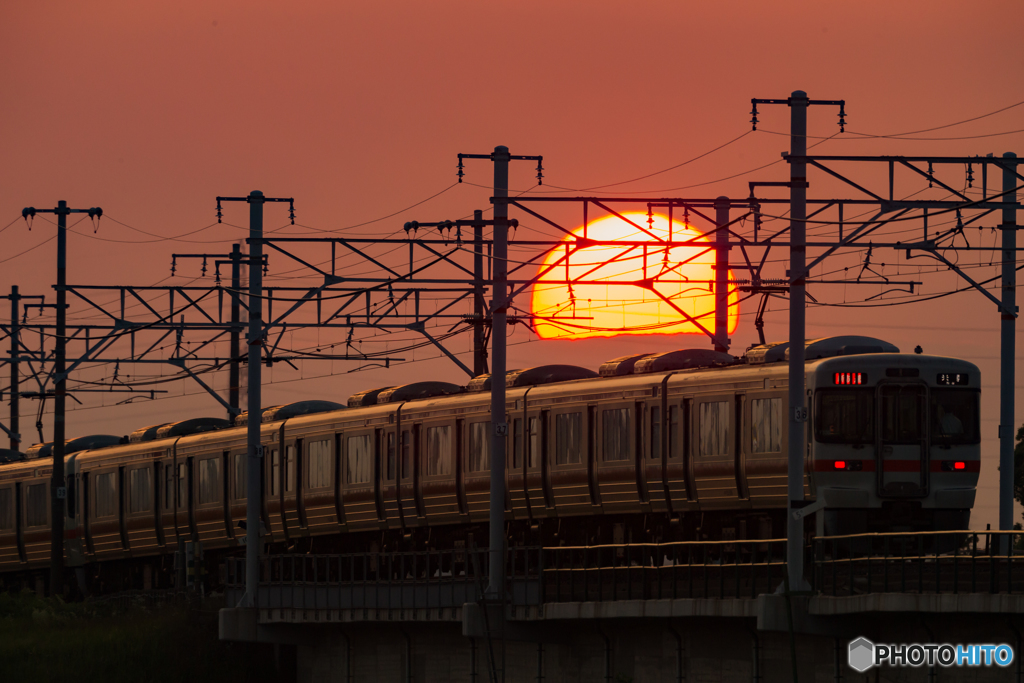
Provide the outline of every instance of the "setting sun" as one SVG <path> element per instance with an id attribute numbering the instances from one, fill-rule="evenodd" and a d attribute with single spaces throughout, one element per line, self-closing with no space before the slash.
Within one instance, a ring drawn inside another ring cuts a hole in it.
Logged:
<path id="1" fill-rule="evenodd" d="M 646 213 L 622 214 L 643 231 L 614 215 L 593 221 L 586 226 L 586 239 L 603 241 L 649 242 L 649 245 L 589 246 L 573 249 L 574 242 L 584 239 L 584 227 L 578 228 L 545 258 L 539 279 L 533 290 L 531 306 L 535 330 L 542 339 L 574 339 L 632 334 L 704 334 L 702 330 L 684 315 L 689 315 L 709 331 L 714 332 L 714 253 L 711 242 L 676 218 L 671 225 L 671 241 L 699 240 L 708 243 L 708 247 L 689 246 L 667 249 L 660 246 L 660 240 L 670 240 L 668 216 L 653 214 L 653 224 Z M 738 323 L 738 292 L 733 288 L 729 293 L 728 331 L 732 334 Z"/>

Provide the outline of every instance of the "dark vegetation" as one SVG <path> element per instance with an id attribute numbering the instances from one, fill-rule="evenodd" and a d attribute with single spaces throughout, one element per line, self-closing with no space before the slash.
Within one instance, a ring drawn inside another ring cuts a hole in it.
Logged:
<path id="1" fill-rule="evenodd" d="M 294 662 L 281 661 L 279 674 L 272 646 L 222 642 L 217 639 L 217 610 L 170 604 L 148 608 L 126 601 L 92 601 L 66 603 L 57 598 L 40 598 L 26 590 L 21 593 L 0 592 L 0 680 L 24 683 L 67 681 L 118 683 L 203 683 L 207 681 L 221 683 L 256 683 L 294 680 Z"/>

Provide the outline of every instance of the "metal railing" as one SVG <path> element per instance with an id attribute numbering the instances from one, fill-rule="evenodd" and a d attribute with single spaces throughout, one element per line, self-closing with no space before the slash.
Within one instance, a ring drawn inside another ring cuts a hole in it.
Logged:
<path id="1" fill-rule="evenodd" d="M 258 606 L 265 608 L 326 609 L 422 609 L 456 607 L 480 600 L 489 579 L 487 549 L 458 549 L 402 552 L 376 552 L 329 555 L 280 555 L 265 557 L 261 563 Z M 513 605 L 540 605 L 541 552 L 539 548 L 509 548 L 506 572 L 506 595 Z M 245 558 L 228 558 L 226 569 L 225 594 L 229 605 L 238 604 L 245 587 Z"/>
<path id="2" fill-rule="evenodd" d="M 821 595 L 846 596 L 873 593 L 909 593 L 950 594 L 973 593 L 1024 593 L 1024 531 L 943 531 L 935 532 L 874 533 L 816 538 L 814 542 L 814 587 Z"/>
<path id="3" fill-rule="evenodd" d="M 637 600 L 693 598 L 755 598 L 762 593 L 772 592 L 783 579 L 786 558 L 785 539 L 759 539 L 753 540 L 704 541 L 619 545 L 548 547 L 543 549 L 543 598 L 547 602 Z"/>

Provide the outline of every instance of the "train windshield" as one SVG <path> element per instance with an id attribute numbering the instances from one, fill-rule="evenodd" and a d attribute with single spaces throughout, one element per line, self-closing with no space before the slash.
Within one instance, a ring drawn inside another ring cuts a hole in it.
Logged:
<path id="1" fill-rule="evenodd" d="M 825 443 L 841 443 L 864 444 L 874 442 L 874 394 L 872 389 L 824 389 L 816 391 L 815 432 L 817 441 Z"/>
<path id="2" fill-rule="evenodd" d="M 930 408 L 931 441 L 940 444 L 971 444 L 978 443 L 980 438 L 979 425 L 979 395 L 977 391 L 966 389 L 933 389 L 931 393 Z"/>

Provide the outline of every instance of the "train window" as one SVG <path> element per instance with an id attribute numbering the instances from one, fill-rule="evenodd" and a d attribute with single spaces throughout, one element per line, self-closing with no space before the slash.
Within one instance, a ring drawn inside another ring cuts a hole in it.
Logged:
<path id="1" fill-rule="evenodd" d="M 425 449 L 426 463 L 425 472 L 426 476 L 435 475 L 452 475 L 452 453 L 453 449 L 451 427 L 447 425 L 433 427 L 427 427 L 425 441 Z"/>
<path id="2" fill-rule="evenodd" d="M 346 466 L 346 482 L 350 484 L 365 483 L 371 482 L 373 477 L 373 455 L 370 434 L 349 437 L 347 441 Z"/>
<path id="3" fill-rule="evenodd" d="M 116 474 L 112 472 L 110 473 L 97 474 L 94 479 L 95 491 L 95 513 L 97 518 L 112 516 L 118 514 L 118 504 L 116 490 Z"/>
<path id="4" fill-rule="evenodd" d="M 647 456 L 649 459 L 660 460 L 661 450 L 661 418 L 659 406 L 651 406 L 650 411 L 650 439 L 647 448 Z"/>
<path id="5" fill-rule="evenodd" d="M 970 444 L 979 442 L 979 395 L 976 391 L 960 389 L 932 389 L 931 394 L 931 409 L 930 422 L 932 439 L 944 444 Z"/>
<path id="6" fill-rule="evenodd" d="M 669 446 L 668 459 L 678 458 L 680 454 L 679 449 L 679 407 L 674 405 L 669 407 Z"/>
<path id="7" fill-rule="evenodd" d="M 9 530 L 14 530 L 13 492 L 13 488 L 0 489 L 0 531 Z"/>
<path id="8" fill-rule="evenodd" d="M 489 422 L 478 422 L 470 424 L 470 448 L 468 464 L 469 471 L 474 472 L 487 471 L 490 467 L 490 455 L 489 451 L 490 441 L 490 432 L 489 428 L 491 423 Z"/>
<path id="9" fill-rule="evenodd" d="M 576 412 L 556 415 L 555 422 L 556 454 L 555 452 L 556 465 L 581 463 L 582 438 L 582 413 Z"/>
<path id="10" fill-rule="evenodd" d="M 280 452 L 278 449 L 272 449 L 270 453 L 270 488 L 269 495 L 276 496 L 280 494 L 281 471 Z"/>
<path id="11" fill-rule="evenodd" d="M 883 386 L 881 392 L 881 422 L 880 427 L 882 440 L 887 443 L 919 443 L 923 436 L 924 406 L 924 388 L 919 386 L 899 385 L 895 386 Z"/>
<path id="12" fill-rule="evenodd" d="M 44 526 L 47 524 L 47 517 L 46 513 L 47 507 L 46 484 L 35 484 L 27 487 L 26 508 L 26 527 Z"/>
<path id="13" fill-rule="evenodd" d="M 394 432 L 388 432 L 385 437 L 386 441 L 386 480 L 395 480 L 396 454 L 395 436 Z"/>
<path id="14" fill-rule="evenodd" d="M 527 424 L 528 430 L 528 467 L 533 468 L 538 466 L 544 453 L 544 441 L 543 436 L 542 421 L 540 417 L 530 417 Z"/>
<path id="15" fill-rule="evenodd" d="M 523 431 L 523 422 L 522 418 L 514 418 L 513 423 L 512 465 L 514 469 L 520 469 L 523 465 L 524 438 Z"/>
<path id="16" fill-rule="evenodd" d="M 137 468 L 129 471 L 129 512 L 134 513 L 145 512 L 151 510 L 152 487 L 151 472 L 149 468 Z"/>
<path id="17" fill-rule="evenodd" d="M 729 401 L 700 402 L 698 419 L 699 425 L 699 442 L 698 446 L 700 455 L 707 456 L 724 455 L 728 454 L 729 408 Z"/>
<path id="18" fill-rule="evenodd" d="M 296 449 L 294 445 L 290 445 L 285 447 L 284 468 L 283 474 L 284 476 L 284 489 L 285 493 L 291 493 L 295 491 L 296 473 L 295 474 L 296 464 L 296 456 L 295 458 Z"/>
<path id="19" fill-rule="evenodd" d="M 821 389 L 816 392 L 816 408 L 814 417 L 816 438 L 821 443 L 847 443 L 860 444 L 869 443 L 874 440 L 874 400 L 873 391 L 869 389 Z"/>
<path id="20" fill-rule="evenodd" d="M 411 430 L 402 430 L 401 455 L 401 475 L 404 480 L 412 476 L 412 454 L 413 440 Z"/>
<path id="21" fill-rule="evenodd" d="M 220 458 L 209 458 L 199 461 L 199 498 L 198 502 L 202 504 L 219 502 L 220 498 L 221 479 L 220 481 Z"/>
<path id="22" fill-rule="evenodd" d="M 234 461 L 233 473 L 234 479 L 234 495 L 235 499 L 245 499 L 247 496 L 247 465 L 248 453 L 242 453 L 233 455 Z"/>
<path id="23" fill-rule="evenodd" d="M 331 464 L 332 460 L 331 446 L 330 439 L 310 442 L 308 448 L 308 467 L 307 484 L 310 489 L 322 488 L 330 486 L 332 482 Z"/>
<path id="24" fill-rule="evenodd" d="M 188 469 L 185 463 L 178 464 L 177 493 L 178 493 L 177 500 L 178 509 L 183 510 L 188 506 L 187 493 L 187 488 L 188 484 L 187 475 Z"/>
<path id="25" fill-rule="evenodd" d="M 169 510 L 172 508 L 174 497 L 174 485 L 173 464 L 168 463 L 164 465 L 164 490 L 163 505 L 165 510 Z"/>
<path id="26" fill-rule="evenodd" d="M 609 409 L 602 411 L 603 433 L 603 458 L 605 462 L 630 460 L 630 409 L 624 408 L 622 409 Z"/>
<path id="27" fill-rule="evenodd" d="M 769 453 L 781 451 L 781 398 L 755 399 L 751 399 L 751 449 L 753 453 Z"/>

